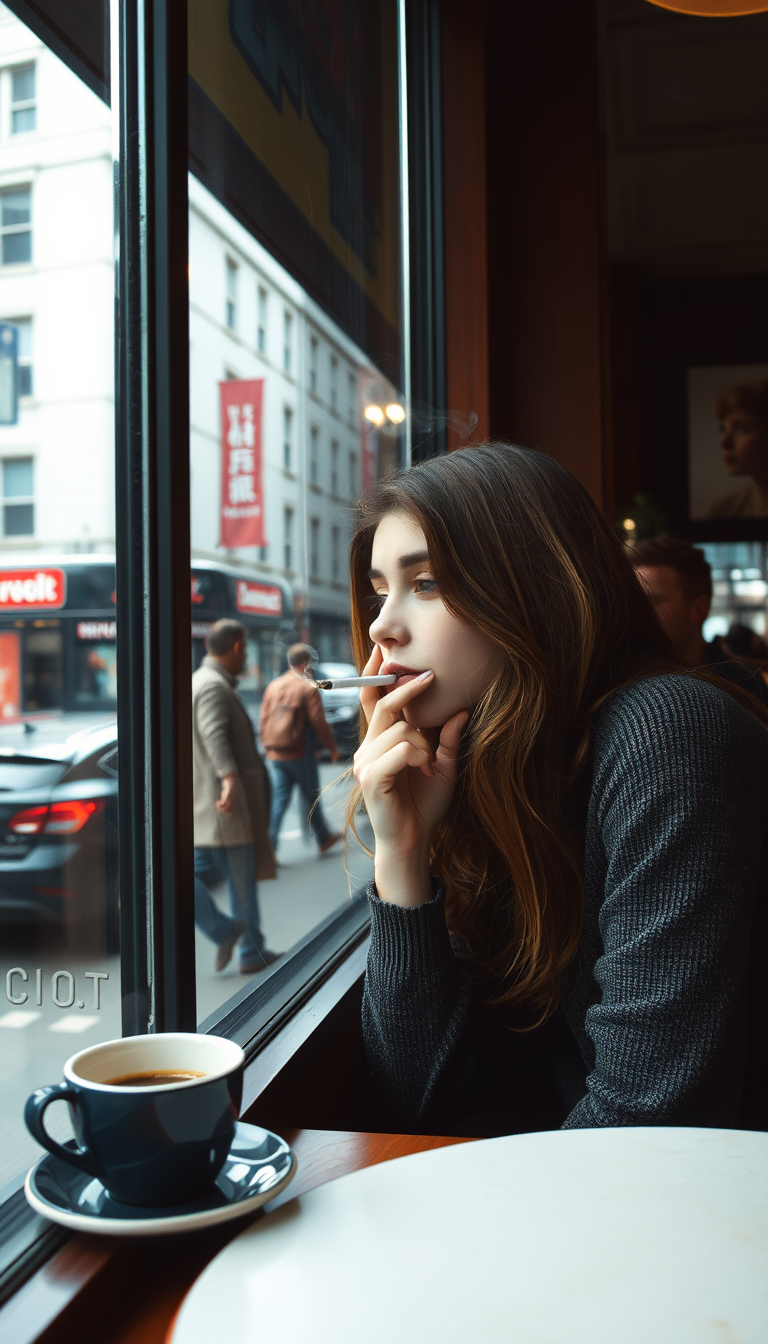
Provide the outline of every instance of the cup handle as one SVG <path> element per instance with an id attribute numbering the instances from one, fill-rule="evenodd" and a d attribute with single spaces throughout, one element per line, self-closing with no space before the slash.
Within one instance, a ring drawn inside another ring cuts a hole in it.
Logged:
<path id="1" fill-rule="evenodd" d="M 77 1090 L 66 1083 L 59 1083 L 36 1090 L 28 1099 L 25 1106 L 24 1117 L 27 1128 L 37 1142 L 52 1154 L 90 1175 L 94 1175 L 91 1157 L 87 1149 L 81 1147 L 76 1149 L 66 1148 L 51 1137 L 44 1127 L 43 1118 L 47 1108 L 53 1101 L 66 1100 L 76 1104 L 78 1099 Z"/>

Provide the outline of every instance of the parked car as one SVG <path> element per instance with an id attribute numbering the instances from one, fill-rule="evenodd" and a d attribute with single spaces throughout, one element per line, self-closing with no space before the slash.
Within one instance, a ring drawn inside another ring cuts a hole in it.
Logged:
<path id="1" fill-rule="evenodd" d="M 102 721 L 73 733 L 67 715 L 54 720 L 0 728 L 0 921 L 47 921 L 70 927 L 78 938 L 96 940 L 110 951 L 117 950 L 119 918 L 117 851 L 117 725 Z"/>
<path id="2" fill-rule="evenodd" d="M 326 718 L 334 733 L 342 756 L 351 757 L 359 746 L 359 704 L 360 692 L 358 688 L 320 691 Z M 334 663 L 328 662 L 319 664 L 313 670 L 312 675 L 318 680 L 352 677 L 357 674 L 354 665 L 347 663 Z"/>

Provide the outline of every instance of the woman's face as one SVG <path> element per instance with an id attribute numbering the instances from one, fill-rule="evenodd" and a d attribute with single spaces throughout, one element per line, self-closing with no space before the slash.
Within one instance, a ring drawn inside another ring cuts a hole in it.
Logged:
<path id="1" fill-rule="evenodd" d="M 755 417 L 742 410 L 737 409 L 724 418 L 721 424 L 721 439 L 720 444 L 723 455 L 723 464 L 728 474 L 732 476 L 755 475 L 762 478 L 768 470 L 768 427 Z"/>
<path id="2" fill-rule="evenodd" d="M 406 707 L 405 720 L 417 728 L 438 728 L 459 711 L 473 708 L 503 665 L 503 654 L 489 639 L 451 614 L 440 598 L 429 559 L 426 541 L 422 530 L 404 513 L 387 513 L 375 531 L 369 575 L 373 592 L 371 603 L 377 613 L 370 629 L 371 640 L 381 648 L 384 661 L 381 672 L 402 672 L 404 679 L 430 669 L 435 673 L 432 685 Z"/>

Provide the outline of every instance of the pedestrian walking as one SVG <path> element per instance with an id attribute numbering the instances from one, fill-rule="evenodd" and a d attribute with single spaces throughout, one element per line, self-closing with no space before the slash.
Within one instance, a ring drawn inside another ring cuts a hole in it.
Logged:
<path id="1" fill-rule="evenodd" d="M 307 644 L 296 643 L 288 651 L 289 670 L 268 685 L 265 691 L 260 715 L 260 736 L 271 767 L 273 786 L 270 831 L 272 846 L 276 851 L 280 827 L 294 788 L 298 787 L 307 805 L 310 826 L 323 855 L 342 838 L 341 833 L 333 832 L 328 825 L 318 800 L 320 791 L 317 761 L 314 751 L 307 748 L 312 733 L 330 752 L 332 761 L 337 761 L 340 755 L 333 733 L 325 718 L 320 691 L 304 676 L 312 658 Z"/>
<path id="2" fill-rule="evenodd" d="M 246 631 L 238 621 L 221 620 L 212 625 L 207 637 L 208 655 L 192 677 L 195 877 L 195 915 L 198 928 L 217 945 L 215 969 L 220 972 L 228 965 L 239 941 L 239 970 L 250 975 L 275 961 L 280 954 L 267 950 L 260 924 L 257 881 L 276 878 L 276 863 L 268 832 L 271 790 L 267 771 L 257 748 L 251 720 L 235 689 L 246 660 Z M 226 881 L 229 891 L 231 915 L 227 916 L 216 904 L 208 887 L 218 880 Z"/>

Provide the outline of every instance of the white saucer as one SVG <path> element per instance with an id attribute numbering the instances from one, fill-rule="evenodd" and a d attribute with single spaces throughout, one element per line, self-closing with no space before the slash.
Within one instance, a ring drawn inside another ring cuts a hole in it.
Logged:
<path id="1" fill-rule="evenodd" d="M 161 1208 L 130 1206 L 112 1200 L 100 1182 L 53 1155 L 46 1155 L 27 1173 L 25 1191 L 28 1202 L 35 1211 L 53 1221 L 75 1230 L 104 1235 L 132 1236 L 163 1235 L 201 1229 L 249 1214 L 279 1194 L 292 1181 L 297 1166 L 295 1156 L 289 1146 L 275 1134 L 256 1126 L 238 1122 L 233 1143 L 224 1166 L 209 1196 L 192 1204 Z"/>

